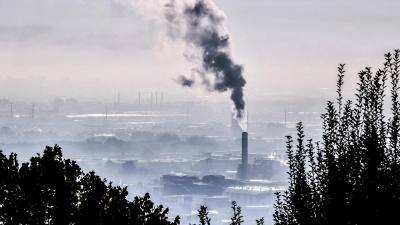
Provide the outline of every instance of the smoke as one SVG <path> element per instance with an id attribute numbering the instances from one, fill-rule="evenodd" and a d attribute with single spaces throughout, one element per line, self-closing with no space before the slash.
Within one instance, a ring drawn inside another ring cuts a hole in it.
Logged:
<path id="1" fill-rule="evenodd" d="M 230 97 L 234 104 L 235 117 L 238 119 L 239 124 L 243 130 L 247 130 L 245 103 L 243 89 L 246 83 L 243 74 L 243 66 L 236 64 L 232 58 L 229 34 L 224 24 L 226 18 L 223 12 L 217 8 L 215 4 L 210 0 L 134 0 L 133 3 L 142 15 L 147 19 L 161 23 L 165 29 L 160 37 L 167 37 L 168 40 L 162 40 L 164 45 L 170 45 L 170 43 L 179 43 L 184 45 L 184 56 L 193 66 L 189 76 L 181 75 L 174 80 L 184 87 L 202 86 L 209 92 L 222 92 L 231 91 Z M 115 0 L 125 4 L 127 0 Z"/>

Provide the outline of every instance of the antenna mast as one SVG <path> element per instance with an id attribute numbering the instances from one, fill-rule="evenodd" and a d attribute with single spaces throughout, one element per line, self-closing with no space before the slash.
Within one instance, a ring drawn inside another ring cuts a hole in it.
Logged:
<path id="1" fill-rule="evenodd" d="M 285 111 L 285 120 L 284 125 L 286 130 L 286 109 Z"/>
<path id="2" fill-rule="evenodd" d="M 32 104 L 32 123 L 34 120 L 34 104 Z"/>

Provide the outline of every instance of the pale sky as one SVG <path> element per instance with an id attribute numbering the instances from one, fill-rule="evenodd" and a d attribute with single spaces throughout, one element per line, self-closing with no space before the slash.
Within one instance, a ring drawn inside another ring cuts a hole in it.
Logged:
<path id="1" fill-rule="evenodd" d="M 281 93 L 290 92 L 296 95 L 319 95 L 326 92 L 334 92 L 336 77 L 336 68 L 339 63 L 346 63 L 348 73 L 345 90 L 352 93 L 356 82 L 356 73 L 367 65 L 375 69 L 383 64 L 383 54 L 400 47 L 400 1 L 391 0 L 369 1 L 347 1 L 261 0 L 215 0 L 216 5 L 227 15 L 226 25 L 230 32 L 236 62 L 244 65 L 244 75 L 247 81 L 244 94 L 250 98 L 277 92 Z M 68 76 L 72 83 L 79 80 L 91 81 L 96 80 L 105 84 L 109 94 L 122 90 L 187 93 L 196 95 L 205 93 L 200 90 L 184 90 L 172 80 L 176 75 L 189 73 L 190 67 L 182 56 L 183 52 L 169 51 L 160 51 L 159 37 L 160 26 L 145 20 L 131 7 L 118 5 L 112 0 L 0 0 L 0 82 L 9 77 L 45 76 L 50 80 L 61 80 Z M 61 87 L 53 91 L 55 95 L 67 96 L 69 92 L 79 93 L 83 90 L 70 90 L 65 90 Z M 0 99 L 10 94 L 5 94 L 0 91 Z M 90 89 L 84 95 L 90 95 Z"/>

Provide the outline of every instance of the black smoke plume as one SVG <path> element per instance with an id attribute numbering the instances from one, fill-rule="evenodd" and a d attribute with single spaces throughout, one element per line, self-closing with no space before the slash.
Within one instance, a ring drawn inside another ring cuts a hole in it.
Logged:
<path id="1" fill-rule="evenodd" d="M 164 26 L 164 32 L 159 36 L 163 38 L 162 45 L 168 47 L 172 42 L 183 43 L 185 48 L 184 53 L 185 58 L 193 65 L 190 76 L 180 75 L 174 80 L 184 87 L 203 86 L 208 92 L 222 92 L 231 91 L 230 97 L 234 104 L 235 116 L 243 130 L 247 130 L 246 107 L 243 90 L 246 82 L 243 76 L 243 66 L 234 61 L 232 55 L 229 33 L 224 24 L 226 18 L 223 12 L 216 7 L 212 0 L 114 0 L 121 4 L 127 4 L 132 3 L 144 17 L 153 22 L 161 22 Z"/>
<path id="2" fill-rule="evenodd" d="M 225 15 L 215 5 L 211 0 L 177 1 L 171 0 L 168 4 L 164 4 L 164 16 L 169 25 L 167 35 L 174 40 L 179 39 L 183 40 L 186 46 L 185 56 L 194 66 L 189 77 L 181 75 L 175 80 L 183 86 L 190 87 L 196 84 L 202 85 L 209 91 L 213 91 L 222 92 L 231 91 L 230 97 L 234 104 L 237 119 L 242 128 L 246 130 L 245 102 L 244 97 L 243 88 L 246 82 L 243 76 L 243 66 L 236 64 L 232 58 L 231 51 L 231 46 L 228 32 L 224 25 Z"/>

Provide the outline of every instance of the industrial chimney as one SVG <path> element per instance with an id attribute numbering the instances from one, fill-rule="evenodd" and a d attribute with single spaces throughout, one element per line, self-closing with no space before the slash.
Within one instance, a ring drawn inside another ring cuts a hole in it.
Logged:
<path id="1" fill-rule="evenodd" d="M 238 170 L 239 174 L 239 178 L 243 180 L 247 179 L 248 171 L 248 134 L 247 132 L 243 132 L 242 135 L 242 164 L 240 165 L 239 166 Z"/>
<path id="2" fill-rule="evenodd" d="M 248 134 L 247 132 L 243 132 L 242 135 L 242 165 L 248 165 Z"/>

